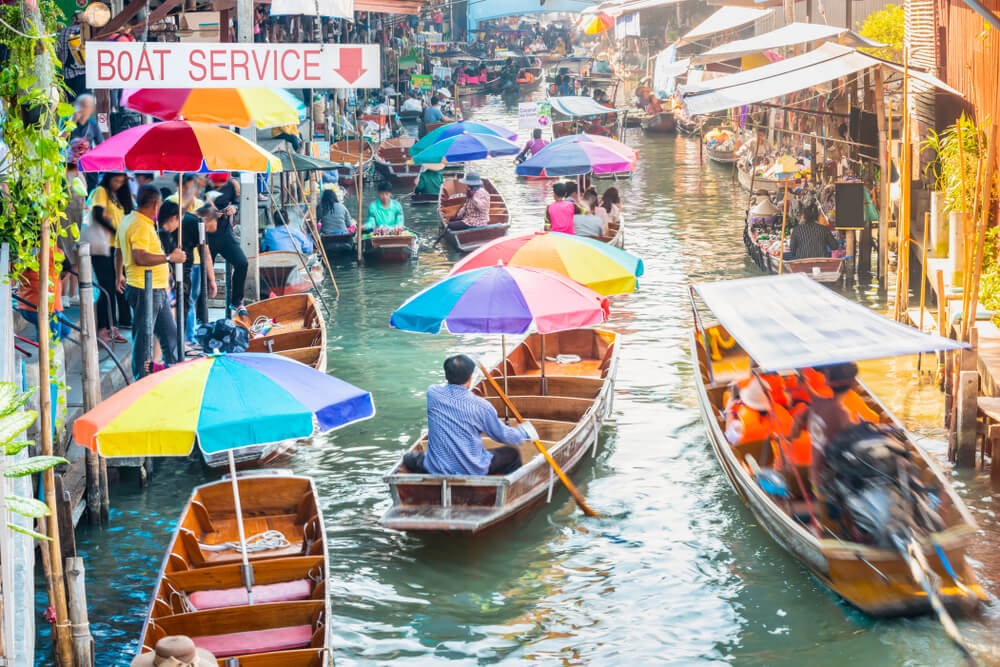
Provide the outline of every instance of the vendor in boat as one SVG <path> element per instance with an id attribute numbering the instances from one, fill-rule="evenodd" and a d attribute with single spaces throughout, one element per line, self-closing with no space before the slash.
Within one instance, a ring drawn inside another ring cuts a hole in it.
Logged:
<path id="1" fill-rule="evenodd" d="M 520 451 L 513 445 L 538 439 L 538 434 L 528 421 L 516 428 L 507 426 L 500 420 L 495 409 L 487 400 L 472 393 L 469 386 L 477 364 L 467 355 L 455 355 L 445 360 L 444 369 L 447 383 L 430 386 L 427 391 L 427 407 L 428 431 L 426 452 L 409 452 L 403 458 L 403 464 L 411 472 L 420 474 L 505 475 L 516 471 L 521 465 Z M 483 434 L 493 440 L 508 445 L 486 450 L 483 444 Z"/>
<path id="2" fill-rule="evenodd" d="M 320 202 L 320 228 L 324 234 L 345 234 L 355 229 L 355 223 L 348 210 L 339 200 L 336 193 L 331 187 L 323 191 Z"/>
<path id="3" fill-rule="evenodd" d="M 313 250 L 313 240 L 301 231 L 292 227 L 288 223 L 288 218 L 284 211 L 275 211 L 273 215 L 274 226 L 266 231 L 260 247 L 263 252 L 282 251 L 289 251 L 310 254 Z"/>
<path id="4" fill-rule="evenodd" d="M 470 171 L 461 182 L 468 190 L 465 202 L 456 214 L 447 223 L 448 229 L 455 231 L 478 227 L 483 227 L 490 224 L 489 216 L 491 201 L 490 193 L 484 189 L 481 177 L 475 172 Z"/>
<path id="5" fill-rule="evenodd" d="M 829 228 L 818 223 L 819 211 L 815 201 L 810 201 L 804 206 L 801 217 L 801 221 L 791 233 L 789 250 L 793 259 L 805 259 L 823 257 L 830 257 L 832 252 L 839 247 Z"/>
<path id="6" fill-rule="evenodd" d="M 438 164 L 426 164 L 422 166 L 414 192 L 414 194 L 438 195 L 443 184 L 443 175 L 442 173 L 444 166 L 443 162 Z"/>
<path id="7" fill-rule="evenodd" d="M 401 204 L 392 198 L 392 185 L 387 182 L 380 182 L 378 189 L 378 198 L 369 205 L 367 218 L 363 230 L 367 236 L 375 233 L 395 235 L 404 232 L 404 214 Z"/>
<path id="8" fill-rule="evenodd" d="M 542 131 L 539 127 L 533 130 L 532 139 L 527 142 L 519 154 L 514 159 L 515 163 L 519 164 L 528 158 L 534 156 L 550 143 L 542 138 Z"/>
<path id="9" fill-rule="evenodd" d="M 657 97 L 651 90 L 646 96 L 645 111 L 647 114 L 652 116 L 657 115 L 663 112 L 662 106 Z"/>

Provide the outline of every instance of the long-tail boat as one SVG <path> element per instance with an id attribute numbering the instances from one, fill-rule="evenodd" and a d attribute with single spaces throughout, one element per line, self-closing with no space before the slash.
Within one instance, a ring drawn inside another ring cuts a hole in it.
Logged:
<path id="1" fill-rule="evenodd" d="M 305 292 L 313 289 L 321 283 L 323 278 L 323 266 L 314 254 L 301 254 L 294 251 L 273 251 L 258 253 L 258 263 L 262 284 L 272 297 Z"/>
<path id="2" fill-rule="evenodd" d="M 744 242 L 747 253 L 761 271 L 772 274 L 785 273 L 801 273 L 820 283 L 831 284 L 840 281 L 844 273 L 845 259 L 841 257 L 820 257 L 803 259 L 781 260 L 778 252 L 783 252 L 783 244 L 777 243 L 780 233 L 776 235 L 775 228 L 780 229 L 780 225 L 775 222 L 769 227 L 757 222 L 753 222 L 752 212 L 744 226 Z"/>
<path id="3" fill-rule="evenodd" d="M 698 402 L 713 451 L 732 486 L 770 536 L 832 590 L 862 611 L 875 616 L 920 614 L 931 609 L 930 595 L 935 595 L 949 608 L 973 609 L 985 596 L 964 556 L 977 531 L 973 517 L 931 456 L 915 442 L 893 415 L 860 381 L 853 388 L 882 425 L 891 427 L 901 437 L 896 446 L 904 451 L 917 472 L 909 478 L 936 497 L 940 526 L 934 530 L 909 529 L 907 550 L 879 546 L 859 530 L 853 505 L 842 507 L 839 518 L 830 513 L 828 503 L 809 499 L 807 466 L 767 467 L 779 440 L 730 443 L 725 433 L 726 396 L 732 382 L 751 378 L 751 372 L 775 374 L 841 362 L 951 349 L 961 345 L 891 321 L 799 275 L 751 278 L 693 286 L 699 295 L 719 321 L 700 324 L 698 313 L 689 340 Z M 918 510 L 890 504 L 893 521 L 866 524 L 887 527 L 901 517 L 917 516 Z M 784 480 L 789 494 L 775 492 L 774 473 Z M 915 577 L 914 572 L 930 568 L 934 576 Z M 935 591 L 931 579 L 940 582 Z"/>
<path id="4" fill-rule="evenodd" d="M 238 474 L 237 480 L 253 576 L 253 605 L 249 601 L 242 572 L 237 530 L 232 482 L 226 479 L 196 487 L 183 511 L 162 564 L 142 633 L 139 653 L 151 652 L 158 640 L 167 635 L 187 635 L 200 647 L 211 651 L 222 665 L 235 658 L 234 664 L 259 667 L 332 667 L 330 613 L 325 584 L 329 574 L 325 532 L 315 487 L 311 479 L 272 470 Z M 269 531 L 276 531 L 262 550 L 254 550 L 254 537 Z"/>
<path id="5" fill-rule="evenodd" d="M 411 137 L 394 137 L 381 142 L 376 149 L 374 160 L 378 168 L 393 184 L 403 186 L 414 186 L 419 176 L 421 166 L 413 164 L 410 158 L 409 150 L 417 141 Z"/>
<path id="6" fill-rule="evenodd" d="M 588 453 L 596 451 L 600 427 L 611 410 L 618 359 L 617 334 L 606 330 L 579 329 L 544 335 L 544 360 L 540 334 L 532 334 L 510 352 L 502 364 L 490 370 L 523 417 L 534 425 L 548 451 L 568 475 Z M 393 505 L 380 520 L 381 525 L 398 530 L 475 534 L 502 524 L 551 496 L 559 481 L 544 458 L 530 442 L 519 445 L 523 466 L 510 475 L 443 475 L 415 474 L 405 468 L 401 460 L 383 477 L 390 487 Z M 472 390 L 487 399 L 504 417 L 505 405 L 486 380 L 481 380 Z M 412 445 L 412 451 L 426 450 L 427 440 L 425 434 Z M 501 445 L 484 436 L 484 445 L 488 450 Z"/>
<path id="7" fill-rule="evenodd" d="M 312 294 L 304 293 L 266 299 L 246 306 L 247 315 L 238 317 L 238 321 L 243 324 L 252 332 L 248 352 L 266 352 L 280 354 L 325 372 L 327 357 L 325 324 Z"/>
<path id="8" fill-rule="evenodd" d="M 470 252 L 483 245 L 506 235 L 509 229 L 509 212 L 503 197 L 489 179 L 482 178 L 483 188 L 490 196 L 489 225 L 461 230 L 449 230 L 446 222 L 457 214 L 466 201 L 469 188 L 459 179 L 448 180 L 443 183 L 439 196 L 439 213 L 441 218 L 442 232 L 450 245 L 460 252 Z"/>

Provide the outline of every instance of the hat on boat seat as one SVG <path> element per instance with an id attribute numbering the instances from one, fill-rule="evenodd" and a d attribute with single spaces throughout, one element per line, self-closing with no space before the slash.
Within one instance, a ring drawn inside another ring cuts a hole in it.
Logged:
<path id="1" fill-rule="evenodd" d="M 178 635 L 164 637 L 158 641 L 154 651 L 142 654 L 131 661 L 131 667 L 214 667 L 218 664 L 213 654 L 205 649 L 197 648 L 193 641 L 187 636 Z"/>

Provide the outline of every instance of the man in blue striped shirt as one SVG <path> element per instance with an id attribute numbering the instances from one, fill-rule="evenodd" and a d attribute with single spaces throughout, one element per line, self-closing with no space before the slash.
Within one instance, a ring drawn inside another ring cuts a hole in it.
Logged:
<path id="1" fill-rule="evenodd" d="M 447 384 L 430 386 L 427 392 L 428 440 L 426 452 L 411 452 L 404 456 L 403 463 L 410 472 L 425 474 L 483 475 L 512 473 L 521 466 L 520 451 L 514 446 L 503 446 L 486 451 L 482 438 L 483 434 L 495 441 L 513 445 L 539 437 L 533 426 L 526 422 L 516 428 L 506 426 L 499 418 L 495 409 L 487 400 L 470 392 L 471 379 L 476 367 L 475 361 L 465 355 L 456 355 L 447 359 L 444 364 Z"/>

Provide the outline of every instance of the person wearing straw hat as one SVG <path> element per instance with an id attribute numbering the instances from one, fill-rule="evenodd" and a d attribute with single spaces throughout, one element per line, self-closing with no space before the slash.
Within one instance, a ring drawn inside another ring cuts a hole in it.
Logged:
<path id="1" fill-rule="evenodd" d="M 180 635 L 164 637 L 158 641 L 153 652 L 143 653 L 132 660 L 131 667 L 216 667 L 217 661 L 214 655 L 206 649 L 198 648 L 190 637 Z"/>
<path id="2" fill-rule="evenodd" d="M 459 210 L 447 223 L 448 229 L 455 231 L 478 227 L 489 226 L 489 216 L 491 200 L 490 194 L 483 187 L 483 182 L 478 173 L 470 171 L 460 182 L 468 188 L 465 204 Z"/>

